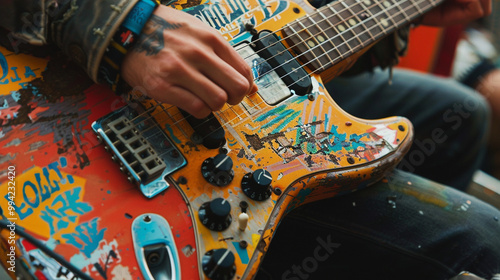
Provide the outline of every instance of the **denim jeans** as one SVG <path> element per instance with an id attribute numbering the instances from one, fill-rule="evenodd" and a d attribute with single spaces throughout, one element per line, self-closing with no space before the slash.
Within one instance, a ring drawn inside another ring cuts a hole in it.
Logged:
<path id="1" fill-rule="evenodd" d="M 256 280 L 277 279 L 282 280 L 317 279 L 386 279 L 417 280 L 448 279 L 466 270 L 487 279 L 500 271 L 500 211 L 481 201 L 452 188 L 446 187 L 418 176 L 397 170 L 386 179 L 372 186 L 352 194 L 308 204 L 291 212 L 281 223 L 266 255 Z"/>
<path id="2" fill-rule="evenodd" d="M 380 118 L 392 115 L 406 116 L 413 122 L 415 129 L 415 140 L 412 148 L 399 166 L 402 170 L 395 170 L 383 180 L 365 189 L 350 194 L 305 205 L 291 212 L 280 224 L 256 278 L 260 280 L 273 279 L 448 279 L 465 270 L 487 279 L 500 270 L 500 212 L 495 208 L 458 190 L 432 181 L 421 176 L 464 190 L 469 183 L 475 170 L 479 167 L 484 151 L 489 122 L 489 111 L 486 102 L 477 94 L 453 81 L 395 69 L 391 86 L 388 82 L 389 74 L 380 70 L 347 78 L 337 78 L 327 85 L 327 89 L 338 104 L 354 116 L 366 118 Z"/>

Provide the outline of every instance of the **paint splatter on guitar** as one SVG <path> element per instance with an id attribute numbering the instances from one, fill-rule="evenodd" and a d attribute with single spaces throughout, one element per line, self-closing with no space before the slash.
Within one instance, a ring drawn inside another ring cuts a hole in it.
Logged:
<path id="1" fill-rule="evenodd" d="M 295 207 L 313 201 L 347 193 L 369 185 L 395 166 L 410 146 L 412 125 L 405 119 L 398 117 L 369 121 L 350 116 L 337 106 L 325 89 L 323 82 L 348 68 L 361 53 L 379 39 L 435 4 L 430 2 L 360 1 L 350 0 L 315 11 L 306 4 L 278 0 L 262 1 L 222 0 L 205 2 L 185 10 L 219 30 L 235 47 L 253 68 L 260 92 L 247 96 L 240 105 L 225 107 L 205 120 L 196 120 L 166 104 L 159 104 L 134 91 L 124 99 L 113 94 L 105 87 L 91 83 L 84 74 L 61 56 L 41 59 L 0 49 L 0 152 L 1 206 L 4 217 L 13 219 L 18 227 L 94 279 L 141 279 L 169 277 L 173 279 L 249 279 L 254 276 L 281 218 Z M 15 243 L 19 270 L 21 262 L 25 273 L 53 279 L 71 279 L 75 274 L 21 236 Z M 10 248 L 8 230 L 2 232 L 2 261 L 6 265 Z M 15 193 L 9 194 L 9 169 L 15 169 Z M 190 3 L 180 1 L 171 5 L 179 9 Z"/>

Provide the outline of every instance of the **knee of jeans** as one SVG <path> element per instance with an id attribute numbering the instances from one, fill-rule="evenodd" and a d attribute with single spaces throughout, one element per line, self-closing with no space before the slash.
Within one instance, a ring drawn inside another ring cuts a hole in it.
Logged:
<path id="1" fill-rule="evenodd" d="M 460 138 L 464 137 L 468 138 L 472 138 L 475 140 L 484 138 L 489 128 L 491 114 L 489 105 L 485 98 L 477 93 L 469 90 L 461 92 L 456 92 L 456 95 L 450 95 L 448 96 L 454 99 L 446 110 L 443 115 L 443 120 L 451 133 L 456 135 Z"/>
<path id="2" fill-rule="evenodd" d="M 466 96 L 462 103 L 463 108 L 463 112 L 459 112 L 465 116 L 469 115 L 470 116 L 464 119 L 464 123 L 469 128 L 465 130 L 469 132 L 467 133 L 475 134 L 476 139 L 480 139 L 485 138 L 489 129 L 490 123 L 491 114 L 490 107 L 486 99 L 482 96 L 478 94 Z M 457 110 L 461 109 L 458 106 Z"/>

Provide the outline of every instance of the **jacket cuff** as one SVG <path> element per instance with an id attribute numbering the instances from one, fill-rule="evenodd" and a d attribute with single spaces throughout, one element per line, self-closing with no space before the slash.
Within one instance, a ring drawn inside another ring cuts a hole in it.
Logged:
<path id="1" fill-rule="evenodd" d="M 51 23 L 52 39 L 68 56 L 85 69 L 90 77 L 96 82 L 98 81 L 98 70 L 101 59 L 114 34 L 138 0 L 102 0 L 98 1 L 78 0 L 72 0 L 70 6 L 62 16 Z"/>

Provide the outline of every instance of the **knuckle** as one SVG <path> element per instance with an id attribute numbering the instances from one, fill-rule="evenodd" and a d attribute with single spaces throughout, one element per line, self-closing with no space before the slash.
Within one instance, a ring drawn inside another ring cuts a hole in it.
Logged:
<path id="1" fill-rule="evenodd" d="M 244 62 L 243 63 L 243 67 L 242 65 L 243 69 L 243 75 L 249 79 L 249 80 L 253 80 L 254 77 L 253 76 L 252 70 L 250 66 Z"/>
<path id="2" fill-rule="evenodd" d="M 250 87 L 250 84 L 248 80 L 242 78 L 237 80 L 239 81 L 235 82 L 235 87 L 237 95 L 241 95 L 245 94 L 249 91 Z"/>
<path id="3" fill-rule="evenodd" d="M 211 100 L 213 104 L 213 108 L 214 110 L 218 110 L 222 108 L 227 101 L 227 96 L 225 92 L 223 91 L 217 91 L 211 96 Z"/>
<path id="4" fill-rule="evenodd" d="M 206 51 L 199 47 L 195 47 L 189 52 L 190 56 L 194 58 L 198 61 L 202 62 L 206 62 L 209 58 L 209 56 Z"/>
<path id="5" fill-rule="evenodd" d="M 219 46 L 224 45 L 225 41 L 220 34 L 215 31 L 210 30 L 210 32 L 206 32 L 205 35 L 204 40 L 208 43 L 213 46 Z"/>
<path id="6" fill-rule="evenodd" d="M 184 108 L 186 111 L 192 115 L 197 118 L 203 118 L 207 116 L 208 116 L 211 111 L 202 100 L 196 100 Z"/>

